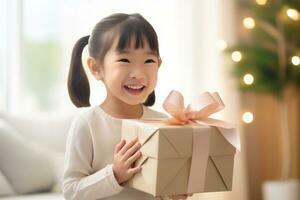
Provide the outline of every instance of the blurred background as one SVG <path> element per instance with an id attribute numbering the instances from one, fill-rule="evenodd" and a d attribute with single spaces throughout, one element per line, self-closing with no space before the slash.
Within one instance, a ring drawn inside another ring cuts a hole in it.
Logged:
<path id="1" fill-rule="evenodd" d="M 95 24 L 104 17 L 116 12 L 133 13 L 140 13 L 152 24 L 158 35 L 161 56 L 163 61 L 159 74 L 156 89 L 156 103 L 152 108 L 163 112 L 162 103 L 172 88 L 184 94 L 186 104 L 203 91 L 218 91 L 227 108 L 213 116 L 237 124 L 241 138 L 241 152 L 237 151 L 235 158 L 232 192 L 207 193 L 195 195 L 190 199 L 278 200 L 283 199 L 290 200 L 299 199 L 300 155 L 300 0 L 168 0 L 163 1 L 153 0 L 140 1 L 136 0 L 121 1 L 83 0 L 48 1 L 26 0 L 0 0 L 0 138 L 0 165 L 0 197 L 7 199 L 39 198 L 62 199 L 60 186 L 66 135 L 73 116 L 84 110 L 75 108 L 69 98 L 67 91 L 67 75 L 73 46 L 80 37 L 90 34 Z M 100 105 L 107 93 L 101 81 L 95 81 L 87 70 L 91 88 L 91 105 Z M 83 63 L 88 53 L 83 52 Z"/>

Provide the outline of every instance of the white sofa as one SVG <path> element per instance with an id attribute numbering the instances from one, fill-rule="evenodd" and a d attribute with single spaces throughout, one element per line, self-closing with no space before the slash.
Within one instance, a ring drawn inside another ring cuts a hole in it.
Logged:
<path id="1" fill-rule="evenodd" d="M 74 111 L 66 113 L 39 114 L 23 116 L 18 116 L 0 112 L 0 199 L 9 200 L 59 200 L 64 199 L 61 192 L 61 188 L 65 147 L 66 140 L 69 127 L 75 115 L 87 109 L 74 109 Z"/>

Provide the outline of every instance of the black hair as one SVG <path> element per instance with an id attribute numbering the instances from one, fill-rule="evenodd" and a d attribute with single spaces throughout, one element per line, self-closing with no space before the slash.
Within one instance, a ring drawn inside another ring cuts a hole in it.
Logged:
<path id="1" fill-rule="evenodd" d="M 143 46 L 143 39 L 145 38 L 149 45 L 152 51 L 156 52 L 157 55 L 160 59 L 159 53 L 159 49 L 157 35 L 151 24 L 138 13 L 130 14 L 116 13 L 104 18 L 95 25 L 91 35 L 80 38 L 76 43 L 73 48 L 68 78 L 68 90 L 71 101 L 78 107 L 86 107 L 90 106 L 89 97 L 90 99 L 90 89 L 88 79 L 83 67 L 81 58 L 84 47 L 88 44 L 88 50 L 91 57 L 98 59 L 102 64 L 106 54 L 109 50 L 115 38 L 119 38 L 116 50 L 122 50 L 130 45 L 130 41 L 134 35 L 135 41 L 135 50 Z M 143 104 L 146 106 L 152 106 L 155 102 L 155 91 L 153 91 L 147 98 Z"/>

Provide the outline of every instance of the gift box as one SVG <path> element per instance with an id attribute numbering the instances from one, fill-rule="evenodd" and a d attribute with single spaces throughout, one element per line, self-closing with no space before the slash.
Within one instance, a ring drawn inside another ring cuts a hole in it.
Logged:
<path id="1" fill-rule="evenodd" d="M 200 178 L 204 179 L 204 188 L 197 191 L 193 191 L 194 193 L 203 192 L 227 191 L 232 189 L 232 181 L 234 157 L 236 150 L 222 135 L 215 127 L 205 126 L 201 126 L 191 127 L 190 125 L 178 126 L 172 126 L 146 123 L 141 121 L 129 120 L 124 120 L 122 126 L 122 137 L 128 141 L 133 139 L 137 135 L 142 146 L 140 150 L 143 155 L 136 161 L 135 165 L 142 165 L 142 171 L 129 180 L 127 185 L 138 190 L 146 192 L 155 196 L 187 193 L 188 183 L 191 165 L 193 146 L 193 133 L 200 134 L 209 133 L 208 143 L 199 148 L 202 151 L 208 151 L 208 157 L 202 157 L 202 161 L 206 163 L 205 176 Z"/>
<path id="2" fill-rule="evenodd" d="M 213 103 L 205 101 L 204 106 L 191 112 L 192 108 L 189 105 L 188 110 L 182 109 L 187 117 L 180 123 L 180 114 L 170 106 L 166 106 L 166 101 L 170 103 L 170 99 L 174 99 L 174 92 L 165 100 L 164 107 L 174 118 L 166 119 L 151 119 L 137 120 L 127 119 L 122 121 L 122 138 L 129 142 L 137 135 L 142 146 L 140 149 L 142 155 L 135 163 L 135 165 L 142 165 L 142 170 L 131 178 L 127 183 L 128 186 L 155 196 L 162 196 L 189 193 L 228 191 L 232 190 L 232 182 L 234 158 L 236 150 L 239 146 L 237 135 L 234 128 L 218 120 L 213 121 L 213 119 L 207 117 L 197 121 L 195 119 L 195 113 L 206 108 Z M 173 106 L 180 108 L 178 101 Z M 214 96 L 210 98 L 215 102 Z M 185 118 L 181 114 L 181 119 Z M 213 110 L 217 110 L 215 106 Z"/>

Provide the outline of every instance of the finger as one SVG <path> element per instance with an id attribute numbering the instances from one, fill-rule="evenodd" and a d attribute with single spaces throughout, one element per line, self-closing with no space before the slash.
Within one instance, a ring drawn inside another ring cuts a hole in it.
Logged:
<path id="1" fill-rule="evenodd" d="M 137 150 L 138 152 L 138 150 L 141 146 L 142 145 L 138 142 L 134 144 L 131 148 L 127 150 L 123 156 L 123 160 L 125 161 L 129 159 Z"/>
<path id="2" fill-rule="evenodd" d="M 132 175 L 133 175 L 141 171 L 142 170 L 142 166 L 139 165 L 133 168 L 130 168 L 128 171 L 129 174 Z"/>
<path id="3" fill-rule="evenodd" d="M 141 152 L 139 151 L 137 151 L 133 154 L 135 155 L 133 155 L 127 160 L 126 160 L 125 164 L 127 165 L 125 166 L 130 166 L 141 156 Z"/>
<path id="4" fill-rule="evenodd" d="M 118 152 L 122 155 L 130 148 L 138 141 L 138 137 L 136 137 L 128 143 L 124 145 L 120 151 Z"/>
<path id="5" fill-rule="evenodd" d="M 120 151 L 121 148 L 126 144 L 126 140 L 125 139 L 121 139 L 117 145 L 115 147 L 116 152 Z"/>
<path id="6" fill-rule="evenodd" d="M 137 142 L 138 138 L 137 137 L 133 138 L 130 142 L 127 141 L 125 145 L 120 149 L 119 153 L 122 155 L 132 146 Z"/>
<path id="7" fill-rule="evenodd" d="M 189 196 L 193 196 L 193 193 L 188 193 L 185 195 Z"/>
<path id="8" fill-rule="evenodd" d="M 115 147 L 115 149 L 114 154 L 118 153 L 122 147 L 126 144 L 126 140 L 122 139 L 121 140 Z"/>

